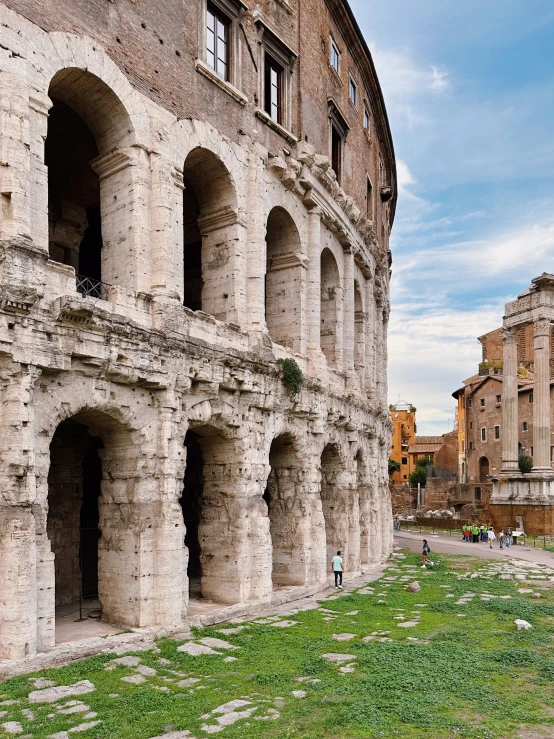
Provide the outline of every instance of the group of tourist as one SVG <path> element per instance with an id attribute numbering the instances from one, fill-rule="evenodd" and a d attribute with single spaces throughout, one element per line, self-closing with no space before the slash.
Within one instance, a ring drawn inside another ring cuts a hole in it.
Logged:
<path id="1" fill-rule="evenodd" d="M 509 549 L 511 545 L 513 534 L 512 529 L 508 527 L 496 534 L 492 525 L 478 524 L 479 523 L 469 524 L 463 525 L 462 532 L 463 541 L 475 543 L 489 543 L 492 550 L 494 542 L 498 539 L 500 549 Z"/>

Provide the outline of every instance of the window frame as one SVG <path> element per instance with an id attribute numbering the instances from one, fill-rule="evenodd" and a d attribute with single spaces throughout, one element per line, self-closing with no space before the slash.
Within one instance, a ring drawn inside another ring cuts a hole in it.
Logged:
<path id="1" fill-rule="evenodd" d="M 486 427 L 481 427 L 481 442 L 486 442 L 487 440 L 487 432 Z"/>
<path id="2" fill-rule="evenodd" d="M 297 143 L 297 139 L 291 131 L 293 118 L 292 113 L 292 79 L 298 55 L 282 41 L 279 37 L 265 22 L 259 18 L 255 21 L 258 32 L 258 106 L 255 111 L 258 117 L 285 138 L 291 144 Z M 280 113 L 279 120 L 274 119 L 266 109 L 266 61 L 281 69 L 280 84 Z"/>
<path id="3" fill-rule="evenodd" d="M 202 21 L 199 25 L 199 51 L 197 63 L 197 71 L 204 72 L 203 67 L 209 70 L 217 81 L 219 86 L 228 91 L 234 88 L 238 96 L 243 97 L 239 91 L 241 86 L 240 41 L 238 26 L 248 8 L 242 0 L 201 0 L 201 14 Z M 208 26 L 208 9 L 211 5 L 217 14 L 228 21 L 228 73 L 226 79 L 222 79 L 208 62 L 207 44 Z M 246 98 L 239 100 L 244 105 Z"/>
<path id="4" fill-rule="evenodd" d="M 269 117 L 276 123 L 282 126 L 284 109 L 283 104 L 284 69 L 274 58 L 268 51 L 264 51 L 264 110 Z M 274 103 L 273 94 L 273 74 L 275 74 L 277 82 L 276 86 L 276 100 Z M 273 110 L 274 106 L 276 109 L 276 114 L 274 117 Z"/>
<path id="5" fill-rule="evenodd" d="M 333 169 L 337 177 L 337 182 L 340 184 L 342 180 L 342 173 L 344 157 L 344 153 L 347 137 L 350 130 L 345 118 L 337 104 L 332 99 L 328 99 L 329 113 L 329 153 Z M 338 173 L 335 168 L 334 144 L 333 146 L 334 133 L 340 143 L 340 149 L 338 155 Z"/>
<path id="6" fill-rule="evenodd" d="M 205 47 L 206 57 L 206 63 L 223 82 L 230 82 L 231 72 L 231 49 L 232 19 L 226 14 L 221 11 L 219 7 L 209 0 L 206 5 L 206 43 Z M 221 73 L 219 67 L 220 58 L 219 51 L 220 42 L 225 45 L 225 57 L 222 63 L 225 67 L 225 74 Z M 209 47 L 210 31 L 214 35 L 214 47 L 212 52 Z M 219 33 L 219 25 L 221 25 L 225 31 L 225 38 L 221 39 Z M 214 28 L 212 32 L 209 22 L 211 16 L 214 21 Z M 214 59 L 213 65 L 210 61 L 210 53 Z"/>
<path id="7" fill-rule="evenodd" d="M 366 132 L 369 137 L 371 133 L 371 114 L 369 105 L 367 101 L 368 100 L 364 100 L 363 109 L 363 127 Z M 365 124 L 367 119 L 367 125 Z"/>
<path id="8" fill-rule="evenodd" d="M 353 74 L 349 71 L 349 76 L 348 97 L 350 102 L 356 110 L 358 110 L 359 104 L 359 87 Z M 352 92 L 355 93 L 352 98 Z"/>
<path id="9" fill-rule="evenodd" d="M 336 74 L 340 76 L 341 60 L 341 53 L 337 43 L 332 35 L 330 37 L 330 67 L 334 70 Z M 337 63 L 335 67 L 334 60 L 334 56 L 336 55 Z"/>
<path id="10" fill-rule="evenodd" d="M 528 430 L 528 423 L 527 421 L 523 421 L 522 424 L 522 432 L 527 432 Z"/>
<path id="11" fill-rule="evenodd" d="M 499 440 L 500 438 L 500 425 L 495 425 L 494 428 L 494 436 L 495 440 Z"/>

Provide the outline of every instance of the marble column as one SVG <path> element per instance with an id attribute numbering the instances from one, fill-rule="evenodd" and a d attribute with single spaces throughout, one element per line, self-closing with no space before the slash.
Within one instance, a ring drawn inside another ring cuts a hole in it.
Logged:
<path id="1" fill-rule="evenodd" d="M 534 321 L 534 375 L 535 383 L 534 387 L 533 430 L 533 471 L 540 472 L 545 471 L 551 473 L 550 454 L 551 433 L 550 422 L 550 343 L 551 323 L 549 319 L 542 318 Z"/>
<path id="2" fill-rule="evenodd" d="M 503 333 L 503 379 L 502 402 L 502 419 L 503 423 L 502 434 L 502 473 L 507 474 L 513 474 L 519 472 L 518 461 L 518 385 L 517 372 L 518 368 L 517 355 L 517 330 L 504 328 Z"/>

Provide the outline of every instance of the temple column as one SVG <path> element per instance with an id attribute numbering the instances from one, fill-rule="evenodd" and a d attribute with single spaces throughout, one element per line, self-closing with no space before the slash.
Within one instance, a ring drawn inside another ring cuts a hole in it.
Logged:
<path id="1" fill-rule="evenodd" d="M 534 387 L 533 430 L 533 444 L 534 472 L 552 472 L 550 461 L 550 442 L 551 438 L 550 415 L 550 343 L 551 323 L 549 319 L 543 318 L 534 321 L 534 373 L 535 383 Z"/>
<path id="2" fill-rule="evenodd" d="M 518 415 L 517 346 L 517 329 L 504 329 L 502 334 L 503 338 L 503 379 L 502 402 L 502 473 L 507 474 L 513 474 L 519 472 L 518 459 Z"/>

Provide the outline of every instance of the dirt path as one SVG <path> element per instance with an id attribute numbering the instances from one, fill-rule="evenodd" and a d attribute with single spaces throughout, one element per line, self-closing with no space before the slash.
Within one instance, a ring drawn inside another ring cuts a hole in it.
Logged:
<path id="1" fill-rule="evenodd" d="M 487 543 L 472 544 L 461 541 L 461 536 L 457 538 L 442 535 L 426 533 L 414 533 L 402 531 L 395 534 L 395 546 L 404 547 L 416 552 L 421 552 L 423 538 L 427 538 L 431 550 L 439 553 L 456 554 L 465 554 L 480 557 L 484 559 L 519 559 L 549 565 L 554 565 L 554 554 L 539 548 L 528 547 L 520 545 L 513 546 L 509 549 L 500 550 L 497 541 L 492 551 Z"/>

